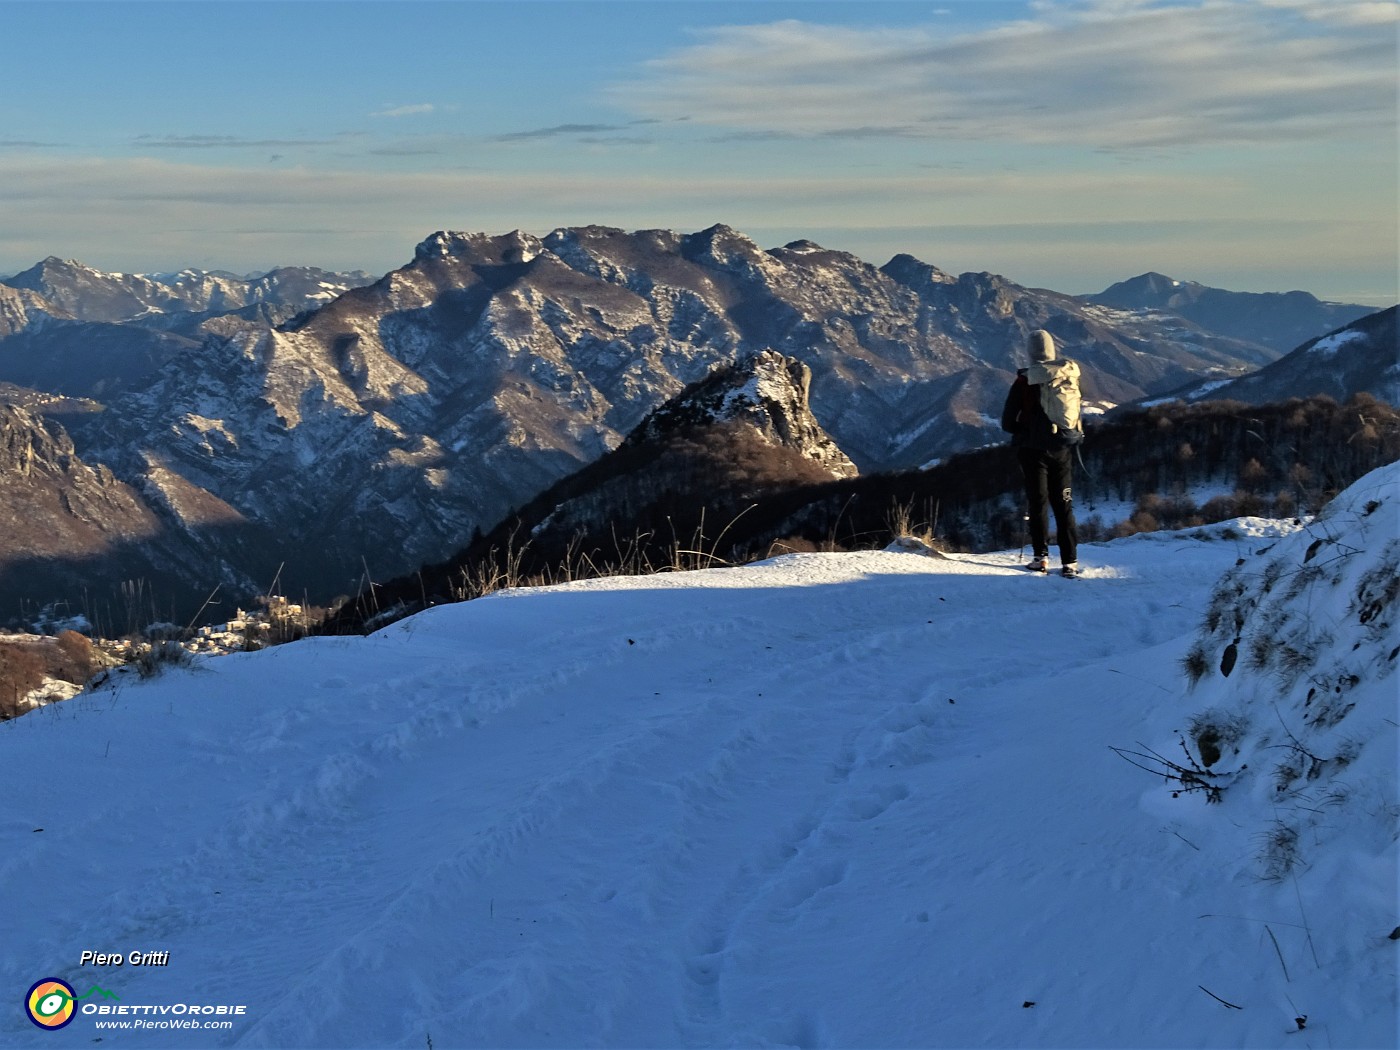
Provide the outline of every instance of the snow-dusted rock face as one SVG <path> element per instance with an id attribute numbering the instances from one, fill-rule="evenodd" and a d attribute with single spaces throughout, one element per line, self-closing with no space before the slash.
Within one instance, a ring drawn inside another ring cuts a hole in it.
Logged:
<path id="1" fill-rule="evenodd" d="M 761 442 L 790 449 L 826 469 L 834 477 L 851 477 L 859 473 L 855 465 L 825 431 L 810 410 L 809 399 L 811 371 L 805 364 L 768 349 L 729 365 L 722 366 L 653 412 L 630 434 L 624 444 L 633 445 L 655 441 L 678 429 L 710 426 L 727 422 L 747 428 Z"/>
<path id="2" fill-rule="evenodd" d="M 0 284 L 0 340 L 38 326 L 55 317 L 67 317 L 66 312 L 48 301 L 35 291 L 13 288 Z"/>
<path id="3" fill-rule="evenodd" d="M 109 400 L 125 390 L 146 387 L 162 366 L 179 360 L 187 370 L 202 367 L 192 352 L 210 335 L 228 336 L 251 328 L 264 331 L 322 305 L 350 289 L 375 279 L 361 272 L 338 274 L 307 267 L 281 268 L 255 278 L 193 270 L 154 276 L 104 273 L 80 263 L 50 258 L 0 284 L 0 381 L 59 396 Z"/>

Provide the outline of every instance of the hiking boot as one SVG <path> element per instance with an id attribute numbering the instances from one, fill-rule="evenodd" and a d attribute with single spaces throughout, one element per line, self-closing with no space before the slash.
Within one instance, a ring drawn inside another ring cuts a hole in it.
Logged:
<path id="1" fill-rule="evenodd" d="M 1048 570 L 1047 556 L 1036 556 L 1024 568 L 1029 571 L 1044 573 Z"/>
<path id="2" fill-rule="evenodd" d="M 1069 563 L 1062 566 L 1061 575 L 1066 578 L 1076 578 L 1080 576 L 1080 571 L 1077 563 Z"/>

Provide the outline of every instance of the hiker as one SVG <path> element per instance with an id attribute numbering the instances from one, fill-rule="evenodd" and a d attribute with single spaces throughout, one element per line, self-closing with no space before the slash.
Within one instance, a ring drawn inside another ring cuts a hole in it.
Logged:
<path id="1" fill-rule="evenodd" d="M 1047 502 L 1054 515 L 1062 576 L 1073 578 L 1079 574 L 1077 559 L 1077 530 L 1072 503 L 1072 449 L 1083 439 L 1080 424 L 1079 366 L 1072 360 L 1057 360 L 1055 342 L 1048 332 L 1038 329 L 1029 335 L 1027 346 L 1030 366 L 1019 370 L 1006 399 L 1001 422 L 1002 429 L 1010 433 L 1023 475 L 1029 510 L 1029 525 L 1033 556 L 1026 569 L 1041 573 L 1048 571 L 1048 541 Z"/>

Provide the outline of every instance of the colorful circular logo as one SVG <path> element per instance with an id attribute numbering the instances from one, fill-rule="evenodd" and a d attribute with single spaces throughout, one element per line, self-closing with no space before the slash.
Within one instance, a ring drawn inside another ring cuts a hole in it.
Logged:
<path id="1" fill-rule="evenodd" d="M 54 1030 L 64 1027 L 72 1021 L 76 1011 L 74 989 L 65 981 L 54 978 L 46 978 L 35 983 L 30 989 L 26 997 L 27 1014 L 33 1023 L 44 1029 Z"/>

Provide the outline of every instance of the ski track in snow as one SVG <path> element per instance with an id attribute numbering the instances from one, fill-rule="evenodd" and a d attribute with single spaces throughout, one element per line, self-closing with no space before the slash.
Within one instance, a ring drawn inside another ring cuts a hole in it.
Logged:
<path id="1" fill-rule="evenodd" d="M 1021 573 L 1018 552 L 934 560 L 903 554 L 797 555 L 742 569 L 588 582 L 434 609 L 363 639 L 315 639 L 95 693 L 14 722 L 0 736 L 13 799 L 0 827 L 0 874 L 11 908 L 52 901 L 40 918 L 21 918 L 0 948 L 0 971 L 15 995 L 46 974 L 117 988 L 124 1001 L 248 1003 L 248 1017 L 228 1033 L 111 1033 L 116 1046 L 438 1046 L 961 1045 L 1272 1045 L 1278 1018 L 1235 1020 L 1196 990 L 1234 965 L 1200 951 L 1196 901 L 1174 916 L 1173 865 L 1197 863 L 1180 834 L 1129 804 L 1151 784 L 1106 750 L 1141 735 L 1142 710 L 1183 691 L 1175 662 L 1218 573 L 1269 538 L 1209 542 L 1164 535 L 1084 548 L 1088 578 L 1073 582 Z M 169 949 L 167 969 L 78 969 L 81 949 Z M 1122 923 L 1142 909 L 1142 957 L 1125 966 Z M 46 1046 L 91 1045 L 87 1019 L 44 1037 Z M 0 1045 L 28 1045 L 24 1017 L 0 1021 Z M 1141 1030 L 1107 1007 L 1117 998 L 1141 1003 Z"/>

